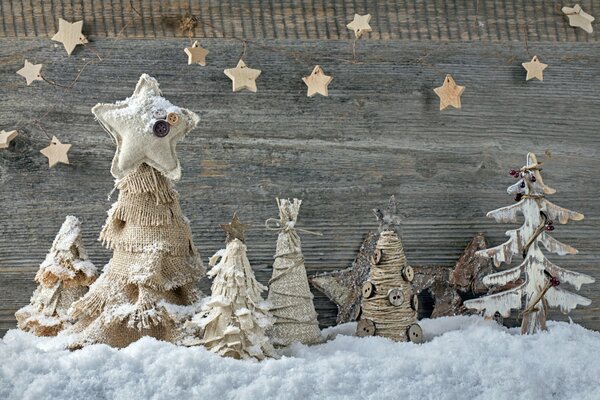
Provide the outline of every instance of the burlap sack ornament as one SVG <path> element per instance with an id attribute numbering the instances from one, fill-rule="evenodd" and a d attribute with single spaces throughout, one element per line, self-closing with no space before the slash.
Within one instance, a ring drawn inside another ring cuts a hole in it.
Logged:
<path id="1" fill-rule="evenodd" d="M 196 125 L 198 117 L 190 111 L 174 106 L 160 96 L 157 81 L 144 74 L 140 79 L 133 96 L 126 100 L 113 105 L 101 104 L 92 109 L 100 122 L 117 139 L 117 152 L 113 161 L 113 174 L 117 177 L 116 188 L 120 190 L 118 199 L 111 209 L 99 238 L 113 251 L 113 257 L 87 295 L 72 306 L 71 315 L 79 320 L 69 332 L 76 334 L 76 341 L 72 344 L 74 348 L 93 343 L 103 343 L 117 347 L 124 347 L 143 336 L 151 336 L 161 340 L 175 342 L 179 340 L 183 319 L 182 306 L 194 305 L 200 296 L 196 283 L 204 274 L 204 268 L 193 242 L 188 220 L 182 214 L 177 193 L 170 180 L 180 176 L 180 167 L 174 151 L 176 142 Z"/>
<path id="2" fill-rule="evenodd" d="M 267 219 L 267 228 L 279 230 L 272 276 L 269 282 L 269 288 L 268 301 L 270 305 L 270 309 L 275 319 L 274 325 L 268 332 L 273 344 L 280 346 L 287 346 L 294 342 L 300 342 L 306 344 L 313 344 L 321 341 L 321 335 L 313 302 L 313 297 L 309 287 L 301 246 L 301 241 L 295 227 L 300 206 L 302 201 L 298 199 L 276 199 L 279 210 L 279 220 Z"/>
<path id="3" fill-rule="evenodd" d="M 54 241 L 50 251 L 42 263 L 34 279 L 39 284 L 32 296 L 30 304 L 17 311 L 15 315 L 20 329 L 31 332 L 39 336 L 53 336 L 70 325 L 71 321 L 68 315 L 68 310 L 72 303 L 83 296 L 88 291 L 88 287 L 96 280 L 97 272 L 96 268 L 89 259 L 83 247 L 80 222 L 75 216 L 67 216 L 61 228 Z"/>

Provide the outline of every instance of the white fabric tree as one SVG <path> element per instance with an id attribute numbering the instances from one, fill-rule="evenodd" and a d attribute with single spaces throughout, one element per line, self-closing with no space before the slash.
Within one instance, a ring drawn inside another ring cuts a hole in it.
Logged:
<path id="1" fill-rule="evenodd" d="M 492 258 L 497 268 L 503 263 L 510 264 L 514 255 L 523 256 L 523 261 L 516 267 L 486 276 L 483 281 L 487 286 L 499 286 L 518 282 L 521 277 L 523 282 L 508 290 L 477 299 L 466 301 L 464 306 L 484 312 L 485 316 L 491 317 L 498 313 L 507 318 L 512 309 L 522 309 L 521 334 L 531 334 L 546 328 L 546 316 L 548 307 L 558 307 L 562 312 L 567 313 L 578 305 L 589 305 L 591 300 L 558 287 L 559 283 L 568 283 L 579 291 L 581 285 L 595 282 L 592 277 L 558 267 L 546 258 L 541 250 L 540 245 L 548 251 L 559 255 L 576 254 L 576 249 L 553 238 L 548 233 L 554 229 L 554 220 L 564 225 L 570 220 L 579 221 L 585 217 L 581 214 L 558 206 L 545 199 L 545 195 L 554 194 L 555 190 L 545 185 L 540 174 L 541 168 L 534 153 L 528 153 L 526 165 L 519 170 L 512 170 L 511 174 L 520 180 L 508 188 L 508 193 L 516 195 L 517 204 L 491 211 L 486 215 L 500 222 L 518 222 L 518 214 L 522 214 L 525 222 L 520 228 L 507 231 L 508 241 L 499 246 L 477 252 L 481 255 Z"/>

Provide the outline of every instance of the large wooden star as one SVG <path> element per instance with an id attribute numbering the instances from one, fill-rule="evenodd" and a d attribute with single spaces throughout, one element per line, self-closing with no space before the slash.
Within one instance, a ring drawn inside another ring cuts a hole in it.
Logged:
<path id="1" fill-rule="evenodd" d="M 0 133 L 0 149 L 5 149 L 9 146 L 11 141 L 17 136 L 17 130 L 7 131 L 2 130 Z"/>
<path id="2" fill-rule="evenodd" d="M 43 78 L 41 76 L 41 69 L 44 64 L 34 64 L 25 59 L 24 67 L 17 71 L 17 74 L 22 75 L 26 80 L 28 86 L 35 81 L 43 81 Z"/>
<path id="3" fill-rule="evenodd" d="M 229 77 L 232 81 L 233 89 L 233 93 L 241 90 L 246 89 L 252 92 L 257 92 L 256 80 L 262 72 L 260 70 L 254 69 L 247 67 L 243 60 L 240 60 L 235 68 L 225 69 L 224 71 L 225 75 Z"/>
<path id="4" fill-rule="evenodd" d="M 206 66 L 206 55 L 210 52 L 199 45 L 198 41 L 195 41 L 192 46 L 184 49 L 184 51 L 188 56 L 188 64 L 190 65 L 196 63 L 202 66 Z"/>
<path id="5" fill-rule="evenodd" d="M 320 94 L 323 96 L 328 96 L 328 86 L 333 79 L 333 77 L 325 75 L 325 74 L 321 67 L 318 65 L 313 68 L 312 74 L 307 77 L 303 77 L 302 79 L 307 86 L 307 96 L 312 97 L 316 94 Z"/>
<path id="6" fill-rule="evenodd" d="M 227 236 L 226 237 L 226 244 L 233 240 L 237 239 L 243 242 L 245 241 L 245 232 L 251 225 L 242 223 L 236 213 L 234 213 L 231 222 L 227 224 L 220 224 L 221 229 L 226 232 Z"/>
<path id="7" fill-rule="evenodd" d="M 569 21 L 569 25 L 573 27 L 578 27 L 589 33 L 593 33 L 593 28 L 591 24 L 595 19 L 594 17 L 584 11 L 578 3 L 573 7 L 563 7 L 562 12 L 568 17 Z"/>
<path id="8" fill-rule="evenodd" d="M 526 81 L 535 78 L 543 82 L 543 71 L 548 65 L 540 62 L 537 56 L 534 56 L 530 62 L 522 63 L 522 65 L 527 71 Z"/>
<path id="9" fill-rule="evenodd" d="M 354 31 L 355 37 L 360 38 L 362 34 L 367 32 L 371 32 L 372 30 L 369 24 L 371 18 L 370 14 L 363 15 L 355 14 L 353 21 L 352 21 L 346 25 L 348 29 Z"/>
<path id="10" fill-rule="evenodd" d="M 466 87 L 457 85 L 456 83 L 449 73 L 445 78 L 443 85 L 434 89 L 434 92 L 439 96 L 440 100 L 440 110 L 444 110 L 446 108 L 450 106 L 459 109 L 461 108 L 461 102 L 460 97 L 464 91 Z"/>
<path id="11" fill-rule="evenodd" d="M 40 151 L 42 154 L 48 158 L 49 168 L 51 168 L 58 164 L 58 163 L 69 164 L 69 161 L 67 153 L 71 147 L 71 144 L 63 144 L 53 135 L 50 145 Z"/>
<path id="12" fill-rule="evenodd" d="M 63 43 L 65 49 L 70 56 L 77 45 L 82 45 L 88 43 L 87 38 L 83 35 L 82 31 L 83 25 L 83 21 L 79 21 L 71 23 L 60 18 L 59 19 L 59 29 L 57 33 L 53 36 L 51 40 Z"/>

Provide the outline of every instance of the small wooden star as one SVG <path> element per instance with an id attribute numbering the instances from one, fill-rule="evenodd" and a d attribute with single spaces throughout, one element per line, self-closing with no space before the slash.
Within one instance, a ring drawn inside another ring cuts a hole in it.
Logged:
<path id="1" fill-rule="evenodd" d="M 17 135 L 17 131 L 16 130 L 5 132 L 7 131 L 2 130 L 0 133 L 0 149 L 5 149 L 9 147 L 10 143 Z"/>
<path id="2" fill-rule="evenodd" d="M 329 83 L 333 80 L 333 77 L 325 75 L 321 67 L 318 65 L 314 67 L 314 68 L 310 76 L 301 78 L 308 87 L 307 92 L 307 97 L 312 97 L 317 93 L 323 96 L 328 96 L 328 87 Z"/>
<path id="3" fill-rule="evenodd" d="M 188 56 L 188 64 L 190 65 L 196 63 L 202 66 L 206 66 L 206 62 L 205 58 L 209 51 L 203 48 L 199 45 L 198 41 L 195 41 L 192 46 L 184 49 L 185 52 Z"/>
<path id="4" fill-rule="evenodd" d="M 440 87 L 435 88 L 434 91 L 440 98 L 440 110 L 443 110 L 449 106 L 459 109 L 461 108 L 461 102 L 460 97 L 464 91 L 466 87 L 457 85 L 456 83 L 449 73 L 444 80 L 444 84 Z"/>
<path id="5" fill-rule="evenodd" d="M 530 62 L 522 63 L 522 65 L 527 71 L 526 81 L 535 78 L 543 82 L 543 71 L 548 65 L 540 62 L 537 56 L 534 56 Z"/>
<path id="6" fill-rule="evenodd" d="M 360 38 L 362 34 L 367 32 L 371 32 L 372 30 L 369 24 L 371 18 L 370 14 L 363 15 L 355 14 L 353 21 L 352 21 L 346 25 L 348 29 L 354 31 L 355 37 Z"/>
<path id="7" fill-rule="evenodd" d="M 593 33 L 593 28 L 591 24 L 595 19 L 594 17 L 584 11 L 578 3 L 573 7 L 563 7 L 562 12 L 568 17 L 569 21 L 569 25 L 573 27 L 578 27 L 589 33 Z"/>
<path id="8" fill-rule="evenodd" d="M 60 18 L 59 19 L 59 29 L 57 33 L 53 36 L 51 40 L 55 41 L 60 42 L 64 45 L 65 49 L 70 56 L 77 45 L 88 43 L 87 38 L 83 35 L 82 31 L 83 25 L 83 21 L 79 21 L 71 23 Z"/>
<path id="9" fill-rule="evenodd" d="M 254 69 L 247 67 L 243 60 L 240 60 L 235 68 L 225 69 L 224 71 L 225 75 L 229 77 L 232 81 L 233 87 L 233 92 L 239 91 L 243 89 L 246 89 L 252 92 L 256 92 L 257 90 L 256 84 L 255 80 L 258 78 L 261 73 L 261 70 Z"/>
<path id="10" fill-rule="evenodd" d="M 220 224 L 221 229 L 222 229 L 227 233 L 226 240 L 226 244 L 233 240 L 237 239 L 243 242 L 245 241 L 245 232 L 251 225 L 242 223 L 235 212 L 233 216 L 231 222 L 227 224 Z"/>
<path id="11" fill-rule="evenodd" d="M 49 162 L 49 168 L 54 167 L 57 163 L 69 164 L 69 161 L 67 153 L 71 147 L 71 144 L 63 144 L 53 135 L 50 145 L 40 151 L 43 155 L 47 157 Z"/>
<path id="12" fill-rule="evenodd" d="M 44 64 L 33 64 L 27 60 L 24 61 L 24 67 L 17 71 L 17 74 L 22 75 L 26 80 L 28 86 L 35 81 L 43 81 L 41 74 L 41 69 Z"/>

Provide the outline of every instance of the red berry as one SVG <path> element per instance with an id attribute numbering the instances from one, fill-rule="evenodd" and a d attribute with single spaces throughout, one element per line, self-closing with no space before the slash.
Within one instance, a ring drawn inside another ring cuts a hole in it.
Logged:
<path id="1" fill-rule="evenodd" d="M 552 225 L 548 225 L 546 228 L 546 230 L 551 231 L 552 231 L 556 228 Z"/>
<path id="2" fill-rule="evenodd" d="M 512 176 L 516 176 L 518 173 L 518 171 L 514 169 L 511 169 L 509 172 L 510 175 Z"/>
<path id="3" fill-rule="evenodd" d="M 530 178 L 531 182 L 536 182 L 536 177 L 533 175 L 531 175 L 531 180 Z"/>
<path id="4" fill-rule="evenodd" d="M 524 181 L 520 184 L 521 189 L 522 188 L 525 188 L 526 185 Z"/>
<path id="5" fill-rule="evenodd" d="M 517 193 L 514 199 L 514 200 L 518 202 L 519 201 L 521 200 L 523 195 L 521 193 Z"/>

